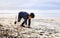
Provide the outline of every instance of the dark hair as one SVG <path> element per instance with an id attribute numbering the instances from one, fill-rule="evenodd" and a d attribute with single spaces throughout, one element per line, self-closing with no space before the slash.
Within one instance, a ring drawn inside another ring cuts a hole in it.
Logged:
<path id="1" fill-rule="evenodd" d="M 30 13 L 30 15 L 33 19 L 35 16 L 35 14 L 34 13 Z"/>

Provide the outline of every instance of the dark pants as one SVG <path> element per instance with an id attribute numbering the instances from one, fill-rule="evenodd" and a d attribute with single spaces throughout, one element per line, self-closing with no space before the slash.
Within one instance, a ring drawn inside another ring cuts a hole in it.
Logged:
<path id="1" fill-rule="evenodd" d="M 19 13 L 18 16 L 18 21 L 19 23 L 22 17 L 22 13 Z"/>
<path id="2" fill-rule="evenodd" d="M 20 22 L 22 18 L 22 13 L 19 13 L 18 16 L 18 22 Z M 23 26 L 23 23 L 20 25 Z"/>

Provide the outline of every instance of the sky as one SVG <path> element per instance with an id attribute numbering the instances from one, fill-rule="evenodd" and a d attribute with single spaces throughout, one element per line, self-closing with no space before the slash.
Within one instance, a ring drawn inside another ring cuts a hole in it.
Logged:
<path id="1" fill-rule="evenodd" d="M 17 11 L 14 11 L 14 10 L 26 10 L 29 11 L 29 10 L 34 12 L 37 12 L 39 14 L 43 16 L 43 15 L 46 15 L 46 16 L 57 16 L 57 17 L 60 17 L 60 0 L 0 0 L 0 13 L 2 13 L 2 12 L 11 12 L 11 13 L 13 12 L 16 13 Z M 39 13 L 38 12 L 39 12 Z"/>

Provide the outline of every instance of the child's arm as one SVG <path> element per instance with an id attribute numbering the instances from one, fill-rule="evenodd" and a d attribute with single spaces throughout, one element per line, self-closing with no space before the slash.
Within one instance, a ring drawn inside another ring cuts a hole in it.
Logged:
<path id="1" fill-rule="evenodd" d="M 31 21 L 31 19 L 28 19 L 28 27 L 30 27 Z"/>

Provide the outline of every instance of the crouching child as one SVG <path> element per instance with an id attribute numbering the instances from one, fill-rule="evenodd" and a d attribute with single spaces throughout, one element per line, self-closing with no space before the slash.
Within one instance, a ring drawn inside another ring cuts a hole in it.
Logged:
<path id="1" fill-rule="evenodd" d="M 31 19 L 35 17 L 35 14 L 33 13 L 28 14 L 27 12 L 19 12 L 18 15 L 18 20 L 14 22 L 16 25 L 16 22 L 20 22 L 22 18 L 24 19 L 23 24 L 22 22 L 21 26 L 24 27 L 30 28 L 31 23 Z M 28 20 L 28 25 L 27 23 Z"/>

